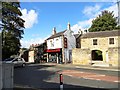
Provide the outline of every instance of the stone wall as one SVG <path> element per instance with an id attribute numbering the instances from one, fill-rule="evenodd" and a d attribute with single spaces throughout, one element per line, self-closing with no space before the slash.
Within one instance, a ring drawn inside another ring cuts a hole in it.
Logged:
<path id="1" fill-rule="evenodd" d="M 112 36 L 114 37 L 103 37 L 89 38 L 85 38 L 81 39 L 81 48 L 84 49 L 92 49 L 90 50 L 94 49 L 98 49 L 102 51 L 103 50 L 108 50 L 108 48 L 113 47 L 119 47 L 120 45 L 117 43 L 120 41 L 120 37 L 116 36 Z M 109 44 L 109 38 L 114 38 L 115 39 L 115 43 L 112 45 Z M 93 39 L 97 39 L 97 45 L 93 45 Z"/>
<path id="2" fill-rule="evenodd" d="M 91 54 L 92 50 L 98 50 L 102 51 L 103 61 L 103 63 L 108 64 L 111 66 L 116 66 L 120 65 L 120 57 L 119 59 L 120 55 L 120 42 L 119 44 L 120 40 L 120 36 L 113 36 L 111 37 L 104 37 L 88 38 L 82 38 L 81 41 L 81 48 L 76 48 L 72 50 L 72 56 L 73 64 L 76 64 L 87 65 L 93 61 L 91 57 Z M 109 38 L 114 38 L 114 44 L 109 44 Z M 93 39 L 97 39 L 97 45 L 93 45 Z"/>
<path id="3" fill-rule="evenodd" d="M 120 48 L 116 48 L 118 47 L 114 48 L 109 48 L 108 50 L 108 54 L 109 64 L 113 66 L 119 66 L 120 64 L 120 57 L 119 59 L 120 55 Z"/>
<path id="4" fill-rule="evenodd" d="M 88 65 L 89 65 L 89 64 L 91 60 L 91 54 L 90 49 L 80 49 L 76 48 L 72 50 L 72 63 L 75 64 Z"/>

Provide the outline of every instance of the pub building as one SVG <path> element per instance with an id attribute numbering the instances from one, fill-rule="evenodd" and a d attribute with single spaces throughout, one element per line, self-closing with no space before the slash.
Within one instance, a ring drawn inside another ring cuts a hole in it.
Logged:
<path id="1" fill-rule="evenodd" d="M 75 48 L 76 46 L 75 36 L 73 34 L 70 28 L 70 23 L 68 23 L 67 29 L 63 31 L 56 33 L 56 29 L 54 26 L 52 34 L 49 38 L 47 38 L 46 42 L 47 40 L 47 51 L 46 49 L 47 55 L 47 62 L 60 63 L 58 64 L 63 63 L 65 63 L 72 62 L 72 48 Z"/>

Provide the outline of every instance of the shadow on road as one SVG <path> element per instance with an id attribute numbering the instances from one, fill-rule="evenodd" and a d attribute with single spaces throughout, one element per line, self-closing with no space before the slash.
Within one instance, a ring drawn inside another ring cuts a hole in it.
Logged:
<path id="1" fill-rule="evenodd" d="M 25 89 L 32 90 L 60 90 L 59 88 L 60 84 L 59 86 L 59 75 L 56 72 L 56 70 L 52 70 L 52 68 L 56 65 L 42 65 L 36 64 L 33 64 L 29 65 L 24 68 L 15 68 L 14 73 L 14 89 L 12 90 L 27 90 Z M 112 90 L 110 89 L 105 89 L 95 88 L 80 86 L 72 85 L 64 84 L 64 90 L 70 89 L 71 90 L 75 90 L 73 89 L 78 90 Z M 55 78 L 55 80 L 57 81 L 55 82 L 51 82 L 51 78 L 53 78 L 56 77 L 58 77 L 57 79 Z M 114 90 L 116 89 L 111 89 Z"/>

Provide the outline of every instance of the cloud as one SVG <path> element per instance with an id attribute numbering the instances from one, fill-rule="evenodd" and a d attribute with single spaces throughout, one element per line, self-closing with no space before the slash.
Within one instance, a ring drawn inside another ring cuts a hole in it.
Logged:
<path id="1" fill-rule="evenodd" d="M 99 12 L 100 8 L 101 10 L 101 5 L 96 4 L 95 6 L 86 6 L 83 11 L 83 15 L 84 14 L 88 17 L 94 17 L 97 12 Z"/>
<path id="2" fill-rule="evenodd" d="M 82 21 L 80 21 L 76 24 L 71 27 L 71 29 L 75 32 L 73 33 L 77 33 L 80 28 L 83 32 L 86 28 L 87 30 L 92 24 L 92 20 L 96 18 L 100 13 L 101 15 L 101 11 L 107 10 L 111 12 L 113 11 L 114 16 L 117 17 L 118 15 L 118 11 L 117 4 L 113 4 L 112 6 L 102 9 L 100 8 L 102 7 L 97 5 L 93 6 L 89 6 L 85 7 L 85 9 L 83 11 L 84 14 L 89 17 L 89 19 Z"/>
<path id="3" fill-rule="evenodd" d="M 100 0 L 100 2 L 111 2 L 116 3 L 118 1 L 116 0 Z"/>
<path id="4" fill-rule="evenodd" d="M 21 43 L 22 47 L 29 48 L 31 46 L 29 45 L 36 44 L 40 44 L 44 42 L 44 39 L 40 38 L 35 38 L 37 39 L 32 39 L 28 41 L 26 40 L 21 40 Z"/>
<path id="5" fill-rule="evenodd" d="M 26 9 L 22 9 L 21 11 L 23 15 L 21 18 L 25 20 L 25 28 L 29 28 L 34 27 L 32 26 L 38 22 L 38 14 L 35 10 L 31 10 L 29 11 Z"/>
<path id="6" fill-rule="evenodd" d="M 20 40 L 22 47 L 27 48 L 31 47 L 30 46 L 30 45 L 35 44 L 40 44 L 44 42 L 49 36 L 48 36 L 44 38 L 38 38 L 30 39 L 29 41 L 27 40 Z"/>
<path id="7" fill-rule="evenodd" d="M 32 34 L 32 37 L 39 37 L 41 35 L 37 34 Z"/>
<path id="8" fill-rule="evenodd" d="M 104 10 L 108 10 L 112 12 L 113 11 L 114 16 L 117 17 L 118 15 L 118 9 L 117 4 L 115 4 L 109 7 L 104 9 Z"/>
<path id="9" fill-rule="evenodd" d="M 75 32 L 73 33 L 78 33 L 79 29 L 81 29 L 84 33 L 84 30 L 88 29 L 88 27 L 90 27 L 92 23 L 93 18 L 91 18 L 91 19 L 83 21 L 80 21 L 76 24 L 71 27 L 71 29 Z"/>

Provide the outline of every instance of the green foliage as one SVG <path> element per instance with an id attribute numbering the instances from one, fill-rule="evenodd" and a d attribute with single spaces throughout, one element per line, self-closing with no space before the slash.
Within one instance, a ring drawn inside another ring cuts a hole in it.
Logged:
<path id="1" fill-rule="evenodd" d="M 28 48 L 21 48 L 22 51 L 24 51 L 28 50 Z"/>
<path id="2" fill-rule="evenodd" d="M 24 30 L 24 20 L 19 17 L 23 15 L 22 14 L 20 10 L 19 11 L 20 5 L 20 3 L 18 2 L 2 2 L 2 23 L 0 28 L 2 29 L 1 34 L 2 32 L 2 58 L 4 59 L 10 57 L 12 55 L 18 54 L 21 44 L 20 45 L 20 40 L 22 37 L 22 36 L 24 33 L 23 28 Z"/>
<path id="3" fill-rule="evenodd" d="M 102 52 L 98 50 L 96 51 L 95 51 L 99 57 L 101 54 L 102 56 Z"/>
<path id="4" fill-rule="evenodd" d="M 97 17 L 95 17 L 97 18 L 93 20 L 92 23 L 91 27 L 89 29 L 90 32 L 103 31 L 108 31 L 116 29 L 119 29 L 119 27 L 117 27 L 117 24 L 116 19 L 113 14 L 113 12 L 111 12 L 104 10 L 106 11 L 101 12 L 103 13 Z"/>

